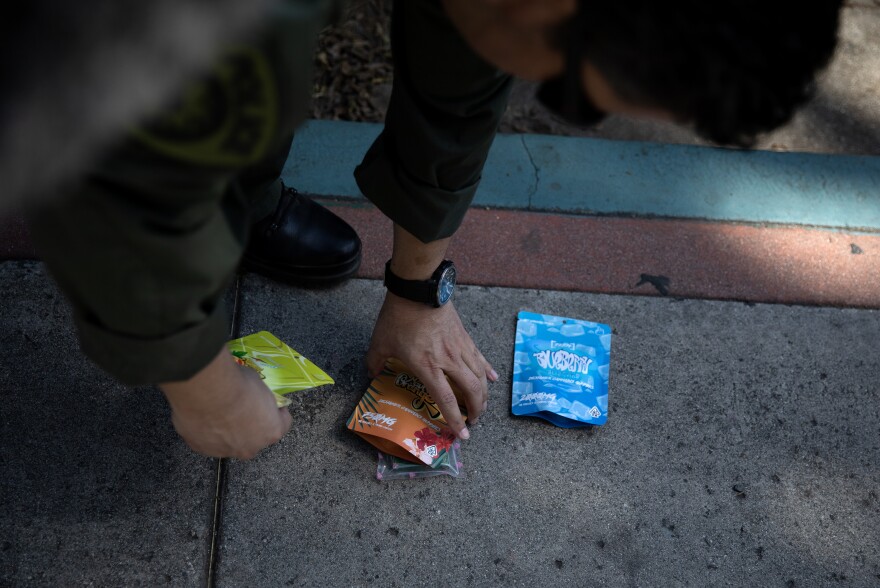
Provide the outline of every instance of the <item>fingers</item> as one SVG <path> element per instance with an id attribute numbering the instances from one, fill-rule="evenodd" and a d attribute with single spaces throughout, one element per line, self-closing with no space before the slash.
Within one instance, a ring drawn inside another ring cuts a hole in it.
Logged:
<path id="1" fill-rule="evenodd" d="M 453 432 L 463 439 L 469 438 L 469 432 L 462 417 L 456 394 L 460 394 L 461 404 L 468 408 L 469 423 L 473 422 L 486 410 L 488 398 L 488 381 L 497 381 L 498 375 L 476 347 L 462 324 L 458 314 L 452 304 L 436 309 L 399 303 L 395 297 L 387 297 L 379 314 L 365 359 L 366 369 L 372 379 L 382 372 L 386 359 L 394 357 L 402 361 L 425 386 Z M 455 386 L 454 392 L 449 382 Z"/>
<path id="2" fill-rule="evenodd" d="M 490 363 L 475 346 L 475 350 L 477 357 L 482 369 L 485 372 L 487 380 L 494 383 L 499 380 L 499 376 Z"/>
<path id="3" fill-rule="evenodd" d="M 287 407 L 281 407 L 277 409 L 279 413 L 280 417 L 280 433 L 278 437 L 275 441 L 280 440 L 290 429 L 292 425 L 292 417 Z"/>
<path id="4" fill-rule="evenodd" d="M 368 376 L 371 378 L 375 378 L 381 371 L 387 358 L 381 353 L 377 349 L 374 345 L 371 345 L 368 351 L 365 359 Z"/>
<path id="5" fill-rule="evenodd" d="M 274 395 L 250 369 L 235 370 L 229 379 L 237 394 L 234 402 L 224 406 L 222 410 L 210 410 L 210 406 L 200 411 L 172 410 L 172 423 L 185 442 L 196 452 L 206 456 L 218 458 L 231 457 L 245 460 L 254 458 L 262 449 L 277 442 L 285 435 L 292 425 L 292 418 L 287 408 L 278 408 Z"/>
<path id="6" fill-rule="evenodd" d="M 229 456 L 241 460 L 250 460 L 257 456 L 263 449 L 280 441 L 289 430 L 292 424 L 292 418 L 286 407 L 276 408 L 277 412 L 277 417 L 274 422 L 273 426 L 267 428 L 266 435 L 259 439 L 254 439 L 252 443 L 241 445 L 235 448 Z"/>
<path id="7" fill-rule="evenodd" d="M 466 426 L 453 390 L 447 381 L 443 371 L 439 369 L 433 372 L 418 373 L 414 368 L 413 373 L 423 382 L 432 398 L 437 405 L 450 428 L 460 438 L 466 440 L 471 436 Z"/>
<path id="8" fill-rule="evenodd" d="M 464 365 L 460 371 L 448 374 L 464 393 L 464 399 L 468 412 L 468 421 L 474 425 L 487 406 L 488 398 L 488 384 L 484 362 L 478 351 L 474 348 L 470 353 L 462 354 L 462 361 Z"/>
<path id="9" fill-rule="evenodd" d="M 254 439 L 249 443 L 242 444 L 236 447 L 229 453 L 228 457 L 233 457 L 240 460 L 249 460 L 255 458 L 263 449 L 280 441 L 289 430 L 292 424 L 292 416 L 286 407 L 279 408 L 273 407 L 276 412 L 273 419 L 274 422 L 267 427 L 265 435 L 261 438 Z M 226 457 L 223 454 L 216 457 Z"/>
<path id="10" fill-rule="evenodd" d="M 267 434 L 261 442 L 257 442 L 249 448 L 243 449 L 240 455 L 235 455 L 236 458 L 246 460 L 252 459 L 258 455 L 263 449 L 280 441 L 292 426 L 292 416 L 285 406 L 280 408 L 275 408 L 277 416 L 272 432 Z"/>
<path id="11" fill-rule="evenodd" d="M 246 460 L 254 458 L 263 449 L 280 441 L 292 426 L 292 417 L 287 407 L 277 407 L 275 395 L 261 382 L 260 388 L 262 405 L 258 410 L 263 414 L 266 421 L 263 427 L 263 436 L 256 435 L 248 441 L 244 441 L 238 452 L 233 457 Z M 255 413 L 249 420 L 259 427 L 260 415 Z"/>

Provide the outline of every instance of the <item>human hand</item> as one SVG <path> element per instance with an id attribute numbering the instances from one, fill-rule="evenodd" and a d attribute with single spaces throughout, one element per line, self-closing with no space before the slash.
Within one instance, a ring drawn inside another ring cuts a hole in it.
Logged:
<path id="1" fill-rule="evenodd" d="M 236 364 L 225 345 L 211 363 L 189 380 L 159 385 L 172 407 L 172 422 L 177 432 L 194 451 L 210 457 L 235 457 L 241 459 L 252 459 L 260 450 L 276 442 L 289 430 L 292 420 L 287 408 L 277 408 L 275 397 L 254 370 Z"/>
<path id="2" fill-rule="evenodd" d="M 493 382 L 498 379 L 498 375 L 476 346 L 462 324 L 458 314 L 451 302 L 439 308 L 434 308 L 398 297 L 389 292 L 377 319 L 367 357 L 367 366 L 371 377 L 375 377 L 381 370 L 386 360 L 391 357 L 401 360 L 425 386 L 451 428 L 461 439 L 469 439 L 469 432 L 459 409 L 459 401 L 466 405 L 469 421 L 474 424 L 487 407 L 488 395 L 487 379 Z M 447 377 L 456 385 L 462 397 L 457 399 Z"/>

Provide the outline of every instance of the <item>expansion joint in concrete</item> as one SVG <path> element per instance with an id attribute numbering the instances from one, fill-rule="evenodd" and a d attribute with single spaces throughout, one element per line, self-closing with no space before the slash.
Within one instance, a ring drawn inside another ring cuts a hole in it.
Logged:
<path id="1" fill-rule="evenodd" d="M 208 548 L 208 556 L 206 564 L 206 588 L 213 588 L 216 584 L 216 572 L 218 565 L 219 545 L 221 538 L 223 502 L 225 497 L 227 469 L 226 458 L 217 458 L 214 482 L 214 495 L 212 503 L 209 543 Z M 241 275 L 237 276 L 233 285 L 233 307 L 231 311 L 231 316 L 229 340 L 240 336 L 239 329 L 241 309 Z"/>

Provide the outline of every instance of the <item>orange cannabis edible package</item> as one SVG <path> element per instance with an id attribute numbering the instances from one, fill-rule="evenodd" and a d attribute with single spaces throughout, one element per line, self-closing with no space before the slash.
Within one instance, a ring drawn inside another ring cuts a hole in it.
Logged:
<path id="1" fill-rule="evenodd" d="M 391 359 L 386 364 L 380 375 L 373 380 L 348 421 L 347 427 L 383 452 L 407 460 L 428 465 L 435 468 L 442 464 L 456 439 L 422 382 L 417 378 L 399 361 Z"/>

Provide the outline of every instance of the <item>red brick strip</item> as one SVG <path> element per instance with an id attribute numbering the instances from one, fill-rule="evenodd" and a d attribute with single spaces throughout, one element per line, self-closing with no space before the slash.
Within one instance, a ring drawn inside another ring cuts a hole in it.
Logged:
<path id="1" fill-rule="evenodd" d="M 858 234 L 810 228 L 743 225 L 719 222 L 575 216 L 514 211 L 471 209 L 448 254 L 459 265 L 461 282 L 467 284 L 620 294 L 661 295 L 651 281 L 661 276 L 668 279 L 668 296 L 677 297 L 849 307 L 880 308 L 880 234 Z M 373 208 L 333 206 L 334 211 L 354 225 L 364 241 L 365 255 L 360 277 L 380 278 L 391 249 L 391 223 Z M 643 274 L 655 277 L 636 287 Z"/>
<path id="2" fill-rule="evenodd" d="M 656 285 L 668 282 L 667 296 L 676 297 L 848 307 L 880 308 L 880 234 L 862 234 L 811 228 L 744 225 L 719 222 L 579 216 L 516 211 L 471 209 L 455 238 L 448 254 L 459 265 L 461 282 L 466 284 L 619 294 L 661 295 Z M 329 202 L 330 207 L 354 226 L 364 240 L 364 261 L 358 277 L 380 279 L 391 250 L 391 223 L 374 208 L 360 204 L 354 206 Z M 0 218 L 0 259 L 35 258 L 24 224 L 16 217 Z"/>

